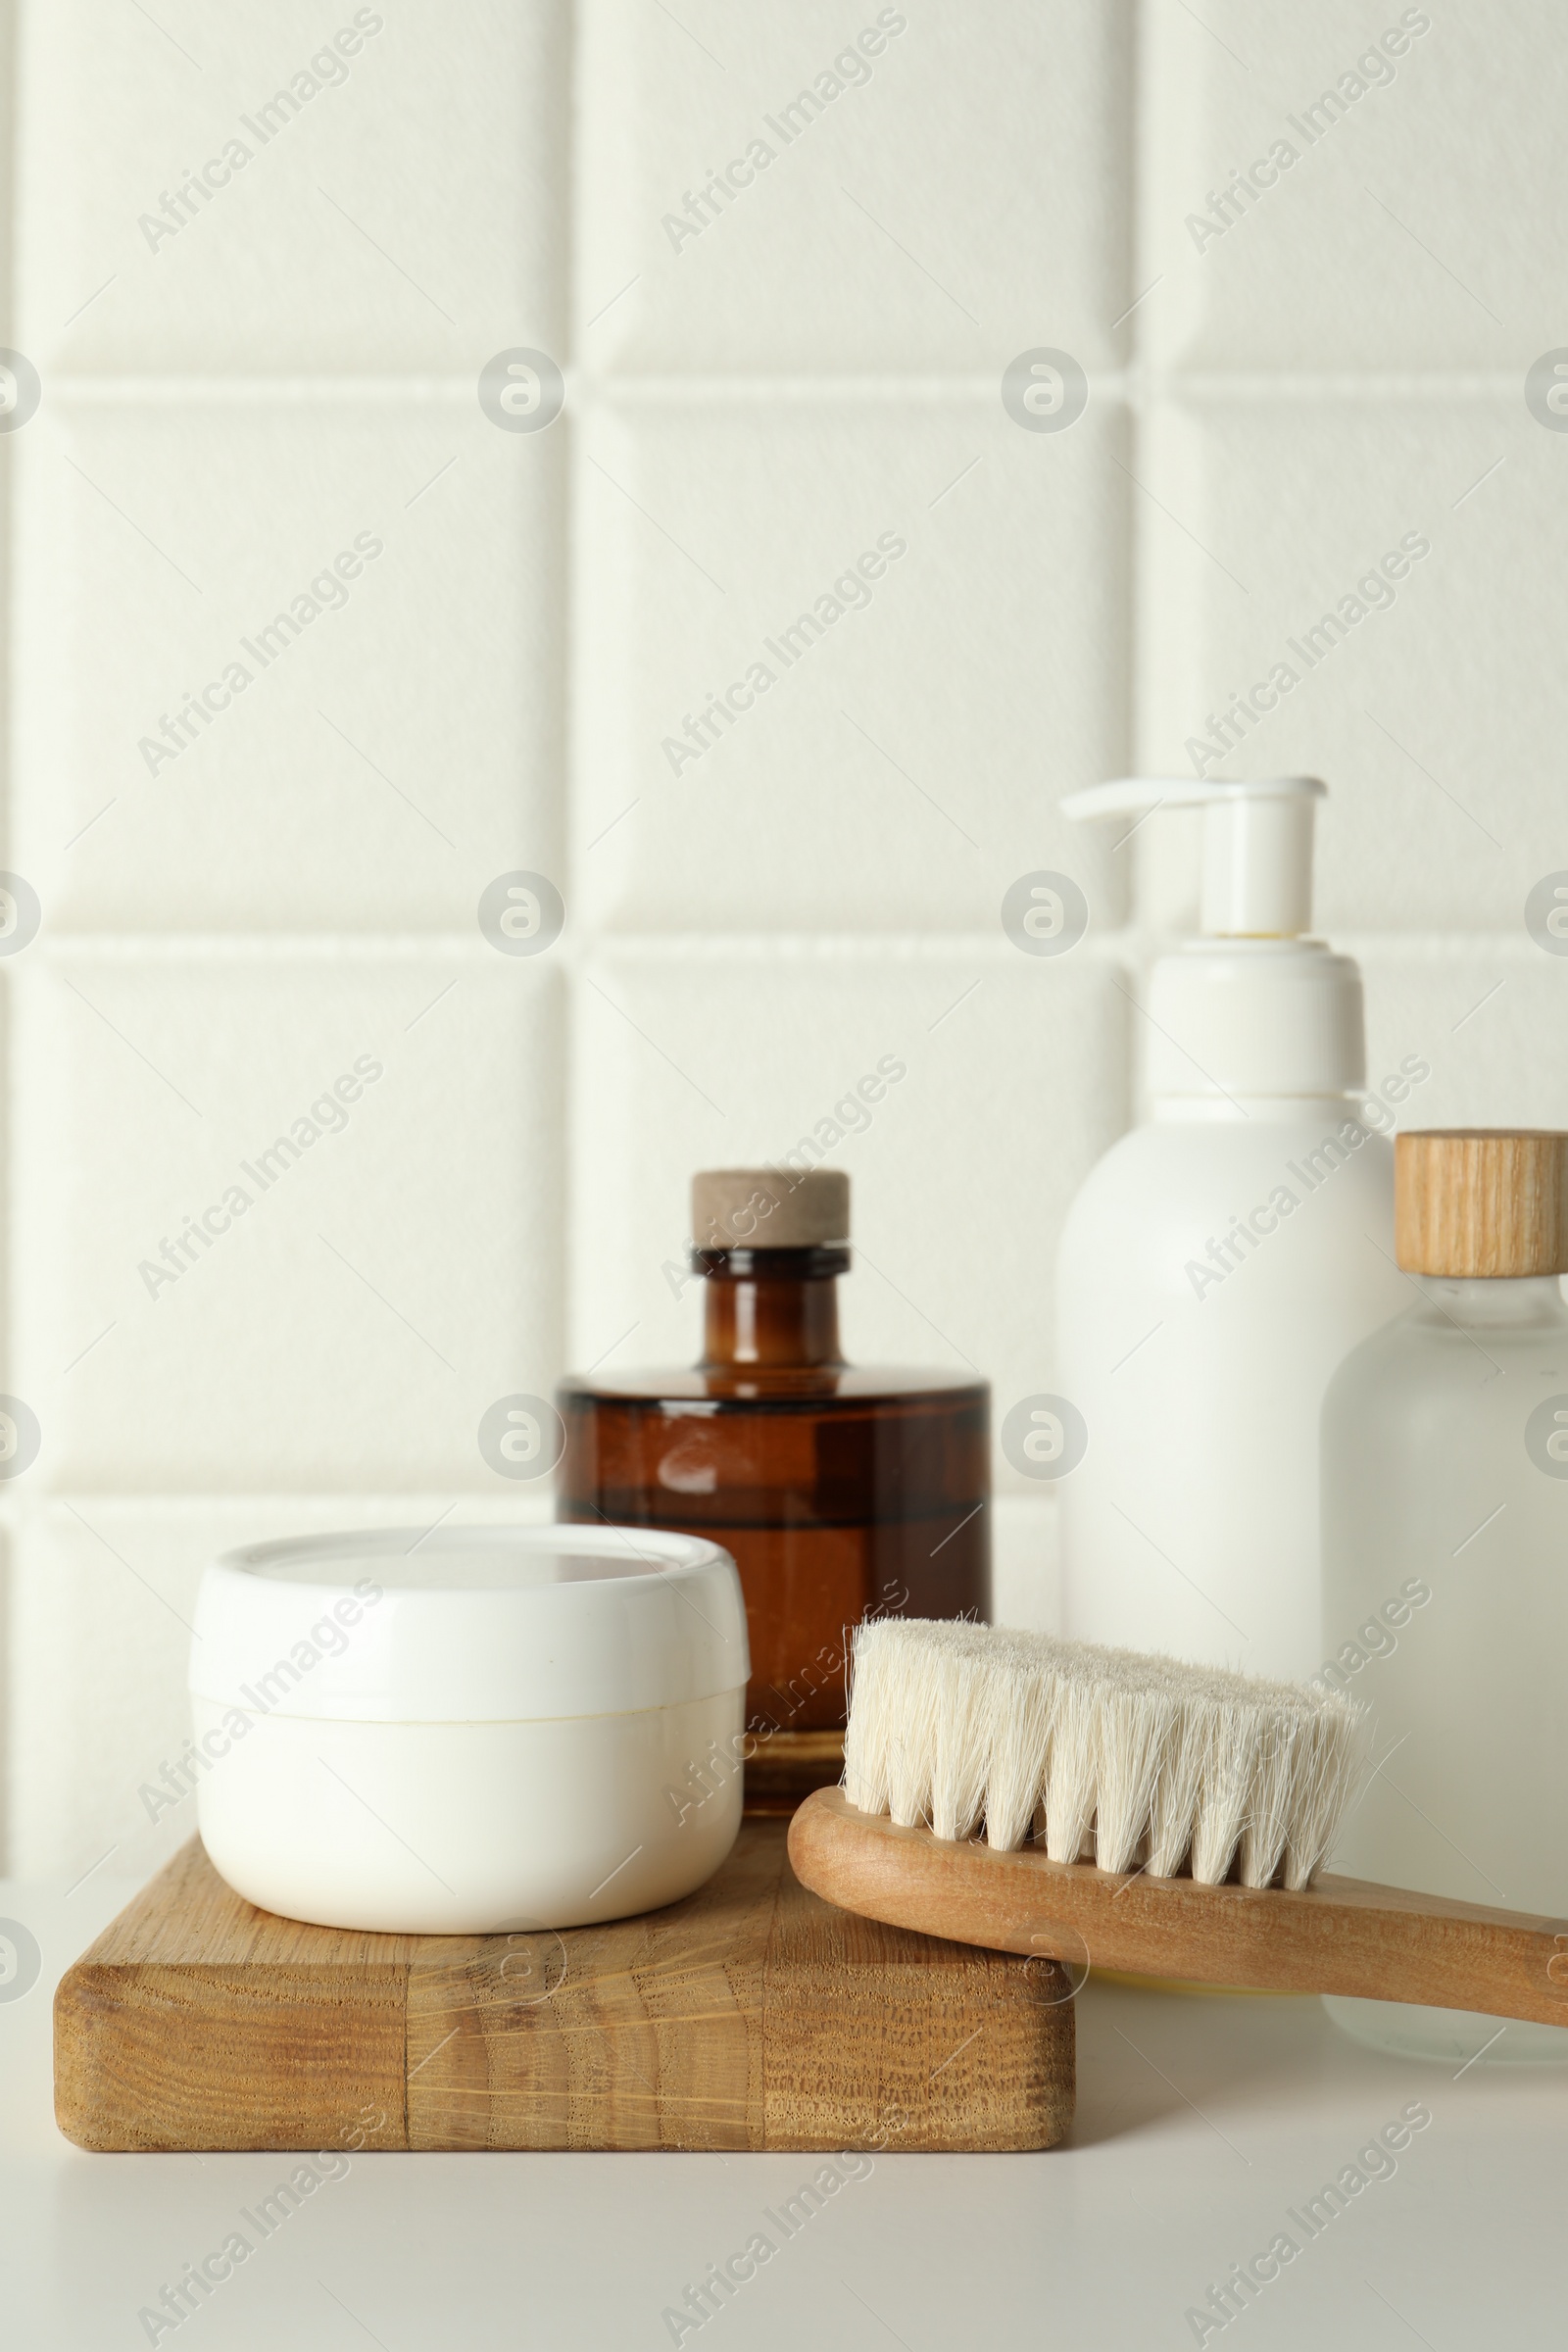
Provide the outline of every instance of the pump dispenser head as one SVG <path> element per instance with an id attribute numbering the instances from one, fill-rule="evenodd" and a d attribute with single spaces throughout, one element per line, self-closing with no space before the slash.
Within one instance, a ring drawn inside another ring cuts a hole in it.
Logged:
<path id="1" fill-rule="evenodd" d="M 1085 788 L 1063 799 L 1060 811 L 1072 819 L 1140 815 L 1168 808 L 1201 807 L 1204 814 L 1200 937 L 1156 961 L 1151 978 L 1147 1082 L 1156 1101 L 1239 1105 L 1239 1099 L 1345 1096 L 1363 1086 L 1365 1067 L 1361 983 L 1355 962 L 1310 938 L 1314 811 L 1327 787 L 1313 776 L 1251 780 L 1125 778 Z"/>
<path id="2" fill-rule="evenodd" d="M 1155 808 L 1200 807 L 1205 810 L 1200 929 L 1205 936 L 1240 938 L 1297 937 L 1310 931 L 1314 808 L 1327 789 L 1316 777 L 1298 776 L 1249 781 L 1125 778 L 1085 788 L 1063 800 L 1060 812 L 1073 819 L 1152 812 Z"/>

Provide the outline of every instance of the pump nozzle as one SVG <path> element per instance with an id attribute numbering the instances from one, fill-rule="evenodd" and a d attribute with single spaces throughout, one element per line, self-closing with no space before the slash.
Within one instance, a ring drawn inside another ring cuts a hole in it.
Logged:
<path id="1" fill-rule="evenodd" d="M 1199 806 L 1205 810 L 1200 929 L 1215 937 L 1297 937 L 1311 929 L 1313 805 L 1328 789 L 1317 777 L 1297 776 L 1248 781 L 1126 778 L 1091 786 L 1065 797 L 1059 808 L 1071 820 Z"/>

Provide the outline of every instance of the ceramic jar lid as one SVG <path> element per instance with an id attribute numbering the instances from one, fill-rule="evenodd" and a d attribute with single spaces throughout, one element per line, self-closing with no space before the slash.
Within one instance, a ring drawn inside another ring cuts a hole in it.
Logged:
<path id="1" fill-rule="evenodd" d="M 189 1688 L 204 1699 L 253 1712 L 362 1722 L 510 1722 L 624 1713 L 681 1703 L 743 1688 L 750 1672 L 745 1613 L 737 1571 L 727 1551 L 708 1541 L 645 1529 L 558 1525 L 423 1531 L 413 1528 L 335 1534 L 250 1545 L 220 1556 L 204 1573 L 197 1599 Z"/>

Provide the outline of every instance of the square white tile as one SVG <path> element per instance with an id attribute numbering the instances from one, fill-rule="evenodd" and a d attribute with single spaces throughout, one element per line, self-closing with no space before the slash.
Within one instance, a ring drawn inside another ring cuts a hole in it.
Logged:
<path id="1" fill-rule="evenodd" d="M 1061 1220 L 1077 1182 L 1126 1123 L 1126 1000 L 1085 950 L 1040 959 L 1003 946 L 988 956 L 619 956 L 584 970 L 573 1057 L 574 1265 L 570 1328 L 573 1364 L 683 1363 L 696 1357 L 701 1332 L 700 1281 L 687 1270 L 690 1174 L 703 1167 L 778 1162 L 838 1165 L 851 1173 L 856 1266 L 841 1286 L 846 1350 L 852 1359 L 973 1368 L 992 1382 L 995 1422 L 1021 1396 L 1052 1386 L 1054 1252 Z M 1018 1484 L 998 1456 L 999 1484 Z"/>
<path id="2" fill-rule="evenodd" d="M 50 926 L 129 931 L 475 929 L 478 895 L 498 871 L 560 869 L 564 435 L 499 432 L 473 404 L 396 405 L 368 395 L 357 402 L 66 403 L 37 415 L 12 444 L 18 463 L 12 859 L 40 895 Z"/>
<path id="3" fill-rule="evenodd" d="M 1401 1125 L 1414 1128 L 1483 1126 L 1568 1128 L 1568 957 L 1526 939 L 1470 938 L 1407 944 L 1375 938 L 1355 943 L 1366 985 L 1369 1079 L 1376 1089 L 1408 1058 L 1431 1073 L 1391 1110 Z"/>
<path id="4" fill-rule="evenodd" d="M 995 377 L 1024 347 L 1063 347 L 1090 370 L 1111 365 L 1120 351 L 1115 322 L 1127 308 L 1130 12 L 1122 0 L 998 0 L 978 14 L 864 4 L 849 14 L 823 0 L 757 0 L 743 12 L 697 0 L 673 12 L 620 0 L 588 0 L 581 31 L 575 306 L 581 354 L 597 369 L 688 373 L 960 371 Z"/>
<path id="5" fill-rule="evenodd" d="M 1121 915 L 1106 846 L 1055 818 L 1057 798 L 1124 762 L 1127 665 L 1125 441 L 1121 412 L 1096 403 L 1068 431 L 1023 431 L 997 406 L 916 399 L 891 416 L 882 403 L 813 399 L 601 410 L 584 437 L 581 476 L 574 889 L 592 920 L 634 929 L 995 930 L 1003 894 L 1021 871 L 1061 866 L 1080 878 L 1102 923 Z"/>
<path id="6" fill-rule="evenodd" d="M 1568 522 L 1563 442 L 1515 404 L 1416 394 L 1373 400 L 1220 399 L 1160 419 L 1146 481 L 1189 522 L 1195 538 L 1149 524 L 1147 608 L 1153 616 L 1143 730 L 1146 770 L 1175 775 L 1321 774 L 1331 787 L 1318 826 L 1316 919 L 1322 929 L 1494 929 L 1523 938 L 1525 898 L 1541 875 L 1568 863 L 1561 828 L 1561 751 L 1568 702 L 1558 652 L 1558 600 L 1542 575 L 1543 551 Z M 1176 855 L 1193 873 L 1192 822 L 1158 815 L 1139 835 L 1151 860 Z"/>
<path id="7" fill-rule="evenodd" d="M 457 13 L 424 0 L 383 9 L 341 2 L 328 16 L 299 0 L 242 1 L 217 12 L 176 0 L 155 11 L 95 9 L 88 0 L 45 0 L 19 10 L 18 339 L 42 373 L 387 372 L 453 372 L 471 378 L 499 346 L 561 347 L 565 241 L 568 10 L 549 0 L 518 8 L 478 0 Z"/>
<path id="8" fill-rule="evenodd" d="M 1560 261 L 1568 210 L 1557 167 L 1561 25 L 1550 0 L 1516 0 L 1504 10 L 1470 11 L 1389 4 L 1371 14 L 1352 0 L 1324 0 L 1307 10 L 1284 0 L 1218 0 L 1198 10 L 1162 4 L 1146 13 L 1139 282 L 1158 284 L 1137 315 L 1142 350 L 1158 361 L 1199 368 L 1376 369 L 1399 373 L 1471 368 L 1500 369 L 1518 382 L 1541 351 L 1561 343 Z"/>
<path id="9" fill-rule="evenodd" d="M 550 968 L 475 948 L 396 964 L 355 958 L 185 960 L 75 956 L 23 973 L 15 1026 L 16 1218 L 25 1241 L 15 1279 L 14 1386 L 42 1425 L 35 1484 L 129 1492 L 495 1486 L 476 1443 L 480 1414 L 501 1395 L 546 1390 L 560 1359 L 561 1080 L 556 981 Z"/>

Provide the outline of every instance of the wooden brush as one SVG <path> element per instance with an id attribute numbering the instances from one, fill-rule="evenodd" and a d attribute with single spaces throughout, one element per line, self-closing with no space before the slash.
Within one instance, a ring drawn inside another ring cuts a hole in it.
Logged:
<path id="1" fill-rule="evenodd" d="M 857 1629 L 843 1788 L 816 1790 L 793 1818 L 788 1850 L 799 1880 L 841 1908 L 936 1936 L 1077 1964 L 1240 1986 L 1382 1998 L 1568 2025 L 1568 1923 L 1317 1874 L 1369 1765 L 1367 1712 L 1337 1693 L 966 1623 L 880 1619 Z"/>

